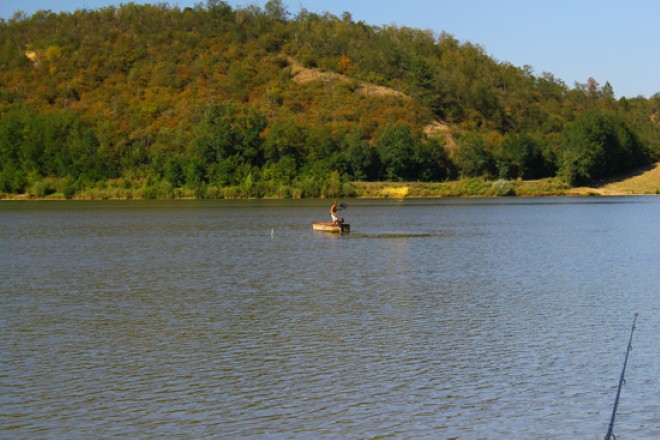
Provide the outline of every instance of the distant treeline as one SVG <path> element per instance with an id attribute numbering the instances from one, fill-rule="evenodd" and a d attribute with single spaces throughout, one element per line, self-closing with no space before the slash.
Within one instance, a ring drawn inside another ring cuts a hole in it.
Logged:
<path id="1" fill-rule="evenodd" d="M 615 99 L 613 87 L 590 78 L 572 89 L 547 72 L 537 77 L 528 67 L 520 68 L 491 59 L 480 46 L 459 42 L 449 35 L 396 26 L 376 27 L 353 21 L 351 15 L 314 14 L 302 9 L 292 16 L 280 1 L 234 9 L 220 0 L 189 8 L 134 4 L 57 14 L 43 10 L 29 17 L 19 14 L 0 24 L 0 192 L 45 195 L 59 190 L 69 197 L 86 188 L 102 187 L 112 180 L 128 187 L 142 185 L 145 195 L 184 189 L 198 197 L 315 197 L 348 194 L 351 181 L 445 181 L 468 176 L 504 179 L 558 177 L 571 185 L 592 182 L 660 158 L 660 128 L 657 117 L 660 96 Z M 295 60 L 312 73 L 306 81 L 296 77 Z M 438 121 L 447 129 L 435 134 L 425 129 Z M 368 84 L 381 86 L 384 93 L 369 92 Z"/>

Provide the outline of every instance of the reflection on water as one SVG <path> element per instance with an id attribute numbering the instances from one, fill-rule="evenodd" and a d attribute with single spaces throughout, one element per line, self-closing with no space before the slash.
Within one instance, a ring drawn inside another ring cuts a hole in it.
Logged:
<path id="1" fill-rule="evenodd" d="M 660 256 L 660 201 L 656 198 L 611 198 L 603 199 L 536 199 L 417 201 L 354 201 L 344 214 L 353 231 L 345 235 L 311 232 L 311 222 L 325 219 L 326 201 L 176 202 L 29 202 L 0 204 L 0 438 L 180 437 L 375 438 L 602 438 L 607 430 L 634 311 L 640 314 L 614 430 L 620 438 L 652 438 L 658 436 L 660 353 L 657 337 L 660 317 L 658 261 Z"/>

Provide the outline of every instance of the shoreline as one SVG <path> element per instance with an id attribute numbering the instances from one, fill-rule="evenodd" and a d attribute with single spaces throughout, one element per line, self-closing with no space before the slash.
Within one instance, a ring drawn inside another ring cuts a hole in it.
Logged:
<path id="1" fill-rule="evenodd" d="M 348 195 L 322 195 L 318 197 L 282 197 L 272 196 L 260 197 L 248 196 L 205 198 L 200 198 L 188 195 L 184 196 L 146 197 L 120 196 L 104 193 L 95 192 L 95 198 L 87 194 L 76 195 L 68 198 L 59 192 L 48 196 L 40 197 L 29 194 L 3 194 L 0 198 L 0 202 L 5 201 L 146 201 L 150 200 L 159 201 L 230 200 L 281 200 L 324 199 L 338 198 L 349 199 L 453 199 L 494 198 L 573 197 L 620 197 L 653 196 L 660 195 L 660 189 L 653 192 L 612 190 L 600 187 L 576 187 L 543 191 L 522 188 L 518 185 L 512 185 L 513 189 L 503 193 L 498 193 L 491 189 L 480 190 L 461 187 L 457 190 L 442 188 L 443 184 L 437 183 L 431 184 L 403 183 L 383 183 L 369 182 L 366 186 L 374 188 L 365 188 L 360 185 L 356 185 L 356 193 Z"/>
<path id="2" fill-rule="evenodd" d="M 660 161 L 648 166 L 611 180 L 598 182 L 591 186 L 572 187 L 560 178 L 548 178 L 536 180 L 506 179 L 492 180 L 473 178 L 442 182 L 345 182 L 332 190 L 325 189 L 313 194 L 305 194 L 301 189 L 288 186 L 248 191 L 236 186 L 221 188 L 209 186 L 202 190 L 182 187 L 173 188 L 166 180 L 155 186 L 149 186 L 144 182 L 119 179 L 99 182 L 94 186 L 82 188 L 72 192 L 67 192 L 62 179 L 48 179 L 32 185 L 32 191 L 22 194 L 0 193 L 0 200 L 16 201 L 33 200 L 252 200 L 260 199 L 269 200 L 346 198 L 383 199 L 493 198 L 500 197 L 548 197 L 555 196 L 578 197 L 590 197 L 660 195 Z M 47 185 L 50 190 L 44 194 L 43 188 Z"/>

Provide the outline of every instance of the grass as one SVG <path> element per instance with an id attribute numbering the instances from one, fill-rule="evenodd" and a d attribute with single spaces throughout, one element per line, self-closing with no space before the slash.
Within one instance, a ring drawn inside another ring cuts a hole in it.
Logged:
<path id="1" fill-rule="evenodd" d="M 660 162 L 628 174 L 590 187 L 571 188 L 563 180 L 556 178 L 533 180 L 488 180 L 481 178 L 474 178 L 443 182 L 346 182 L 341 187 L 341 194 L 335 193 L 340 189 L 308 191 L 303 188 L 291 186 L 283 186 L 263 188 L 260 194 L 249 195 L 244 189 L 237 186 L 222 188 L 210 186 L 197 189 L 175 188 L 166 182 L 152 184 L 138 180 L 116 179 L 98 183 L 91 187 L 77 188 L 73 191 L 70 184 L 64 179 L 44 179 L 31 185 L 26 194 L 14 194 L 0 193 L 0 199 L 61 199 L 100 200 L 161 199 L 193 199 L 197 198 L 226 199 L 262 198 L 279 199 L 314 197 L 326 198 L 330 197 L 385 198 L 401 199 L 406 198 L 481 197 L 518 196 L 534 197 L 543 196 L 580 195 L 584 196 L 601 195 L 627 195 L 660 194 Z"/>
<path id="2" fill-rule="evenodd" d="M 574 195 L 588 196 L 649 195 L 660 194 L 660 162 L 594 185 L 589 187 L 572 188 L 561 179 L 557 178 L 551 178 L 536 180 L 503 180 L 491 181 L 480 178 L 465 179 L 440 183 L 410 182 L 356 182 L 352 183 L 356 197 L 371 198 L 402 198 L 407 197 L 424 198 L 521 196 L 528 197 Z"/>
<path id="3" fill-rule="evenodd" d="M 624 194 L 660 194 L 660 161 L 647 168 L 626 176 L 622 179 L 605 183 L 600 189 L 606 192 Z"/>
<path id="4" fill-rule="evenodd" d="M 472 178 L 453 181 L 442 182 L 354 182 L 353 185 L 356 197 L 369 198 L 403 198 L 407 197 L 418 198 L 467 197 L 525 196 L 565 195 L 570 188 L 560 179 L 546 179 L 531 181 L 513 180 L 509 181 L 503 180 L 492 181 L 480 178 Z"/>

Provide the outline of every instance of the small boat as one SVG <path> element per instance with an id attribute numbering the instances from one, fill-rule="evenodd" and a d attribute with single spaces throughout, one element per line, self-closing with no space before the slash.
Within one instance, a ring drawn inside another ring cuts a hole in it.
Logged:
<path id="1" fill-rule="evenodd" d="M 323 222 L 313 222 L 313 230 L 318 231 L 332 232 L 339 233 L 346 233 L 350 232 L 350 225 L 345 223 Z"/>

